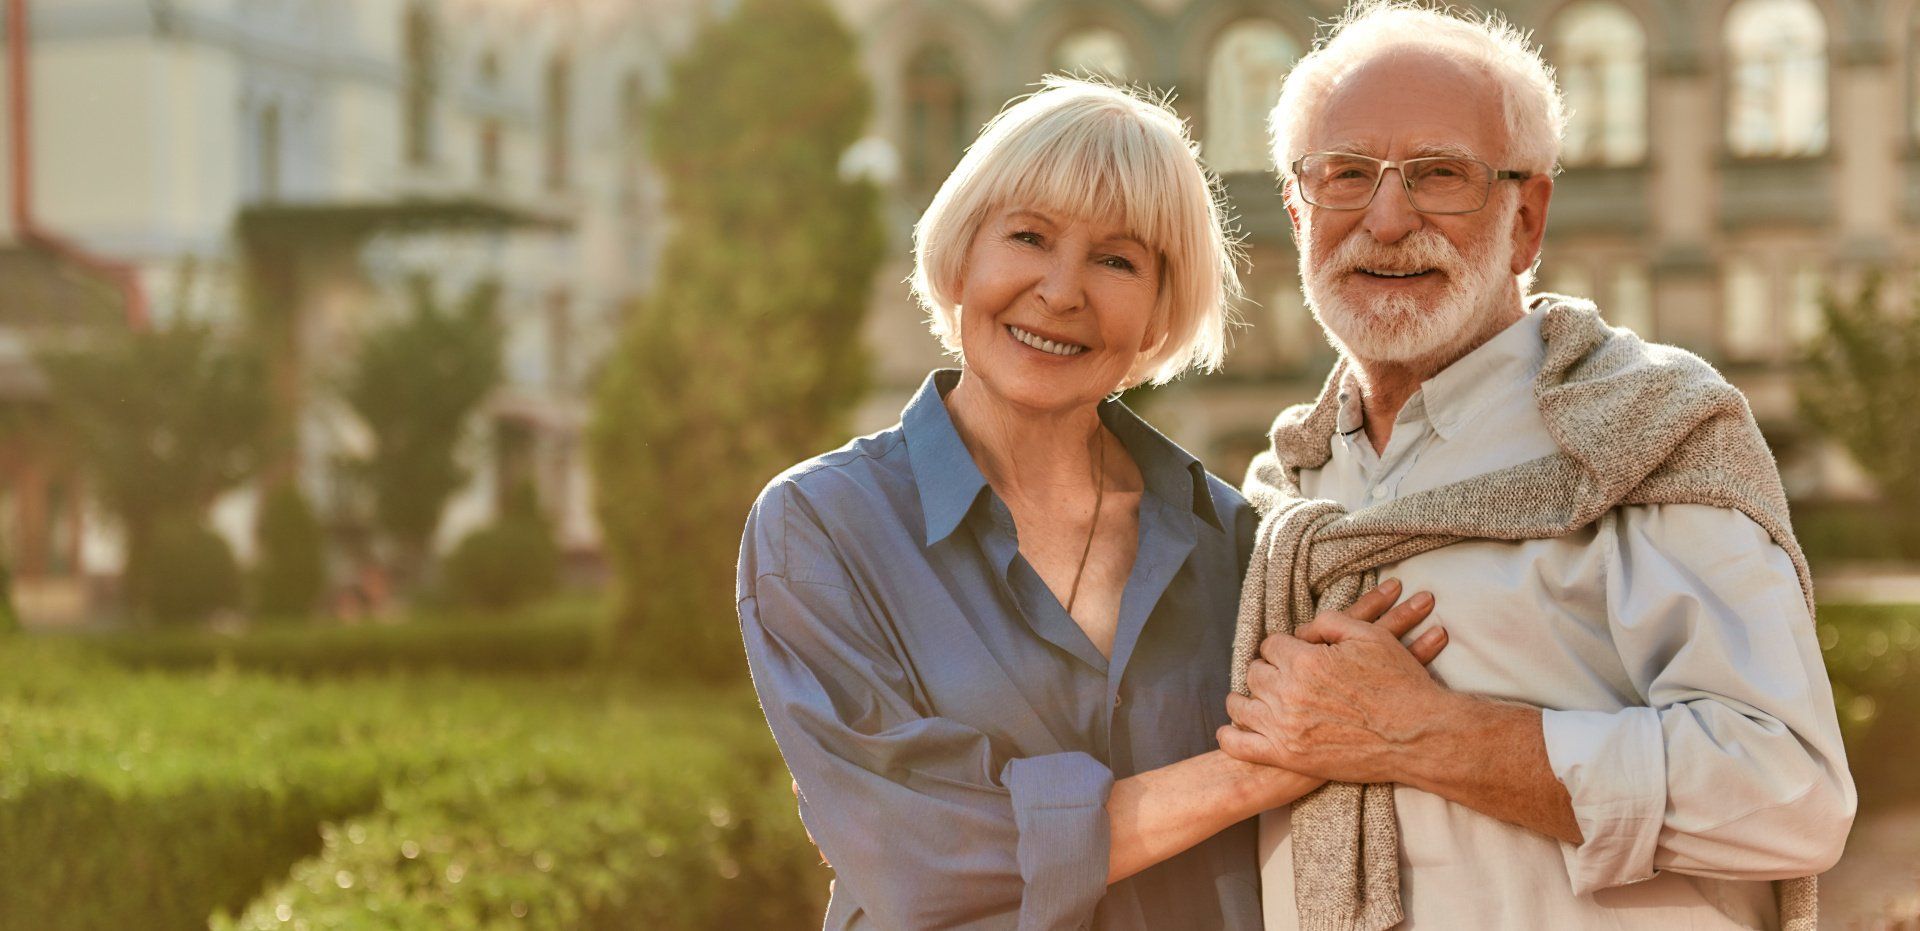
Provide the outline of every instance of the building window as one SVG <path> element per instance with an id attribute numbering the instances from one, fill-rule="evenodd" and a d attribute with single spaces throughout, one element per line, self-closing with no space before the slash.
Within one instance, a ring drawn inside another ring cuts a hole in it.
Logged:
<path id="1" fill-rule="evenodd" d="M 1826 26 L 1817 8 L 1808 0 L 1741 0 L 1728 15 L 1724 32 L 1728 59 L 1727 128 L 1729 149 L 1734 155 L 1784 157 L 1815 155 L 1825 151 L 1829 132 L 1826 45 Z"/>
<path id="2" fill-rule="evenodd" d="M 408 8 L 404 23 L 405 64 L 404 83 L 404 120 L 403 133 L 406 163 L 410 166 L 425 166 L 432 162 L 434 156 L 433 145 L 438 86 L 437 74 L 435 25 L 429 10 L 422 5 Z"/>
<path id="3" fill-rule="evenodd" d="M 1268 149 L 1267 118 L 1276 101 L 1284 77 L 1300 54 L 1300 47 L 1286 31 L 1270 21 L 1251 20 L 1234 24 L 1221 34 L 1210 57 L 1207 87 L 1206 132 L 1203 151 L 1210 166 L 1218 173 L 1264 171 L 1272 166 Z"/>
<path id="4" fill-rule="evenodd" d="M 1654 311 L 1651 283 L 1647 268 L 1639 263 L 1623 263 L 1614 269 L 1611 291 L 1607 306 L 1602 308 L 1604 315 L 1611 324 L 1629 328 L 1644 339 L 1655 340 L 1657 323 Z"/>
<path id="5" fill-rule="evenodd" d="M 647 122 L 647 99 L 643 91 L 639 75 L 630 73 L 623 78 L 620 89 L 618 118 L 620 126 L 619 202 L 631 213 L 639 209 L 644 167 L 648 157 Z"/>
<path id="6" fill-rule="evenodd" d="M 1055 47 L 1052 64 L 1057 71 L 1073 75 L 1101 77 L 1119 83 L 1131 81 L 1135 71 L 1132 55 L 1125 39 L 1118 31 L 1105 27 L 1084 27 L 1067 34 Z"/>
<path id="7" fill-rule="evenodd" d="M 1791 304 L 1789 308 L 1789 331 L 1797 347 L 1806 345 L 1823 333 L 1826 328 L 1823 300 L 1828 284 L 1827 276 L 1821 267 L 1807 264 L 1795 268 L 1791 274 Z"/>
<path id="8" fill-rule="evenodd" d="M 485 102 L 485 112 L 479 121 L 477 145 L 477 161 L 481 178 L 488 182 L 498 181 L 502 172 L 502 122 L 499 116 L 500 104 L 498 99 L 500 66 L 497 53 L 489 50 L 481 58 L 478 70 L 479 83 Z"/>
<path id="9" fill-rule="evenodd" d="M 554 190 L 563 189 L 569 185 L 571 110 L 571 78 L 569 62 L 564 54 L 556 54 L 548 63 L 545 80 L 545 106 L 546 122 L 545 143 L 547 188 Z"/>
<path id="10" fill-rule="evenodd" d="M 1643 162 L 1647 147 L 1647 79 L 1646 36 L 1638 20 L 1618 4 L 1601 0 L 1583 0 L 1564 10 L 1554 21 L 1550 50 L 1570 112 L 1562 160 L 1571 165 L 1628 165 Z"/>
<path id="11" fill-rule="evenodd" d="M 967 118 L 968 101 L 960 67 L 952 51 L 942 45 L 927 45 L 915 54 L 908 64 L 906 77 L 908 182 L 916 191 L 929 192 L 936 188 L 959 159 L 973 134 Z"/>
<path id="12" fill-rule="evenodd" d="M 257 198 L 262 201 L 273 201 L 278 199 L 282 192 L 283 132 L 280 103 L 268 102 L 260 108 L 257 118 L 257 143 L 256 147 L 257 167 Z"/>
<path id="13" fill-rule="evenodd" d="M 1721 347 L 1729 359 L 1741 361 L 1756 361 L 1768 358 L 1774 346 L 1774 318 L 1771 288 L 1764 267 L 1748 258 L 1728 261 L 1724 269 Z"/>
<path id="14" fill-rule="evenodd" d="M 564 289 L 557 289 L 549 295 L 546 314 L 547 388 L 563 394 L 573 388 L 573 359 L 574 329 L 569 293 Z"/>

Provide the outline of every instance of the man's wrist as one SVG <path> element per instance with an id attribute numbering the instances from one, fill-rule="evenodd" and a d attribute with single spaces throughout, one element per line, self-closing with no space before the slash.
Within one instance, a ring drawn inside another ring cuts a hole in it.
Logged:
<path id="1" fill-rule="evenodd" d="M 1527 713 L 1523 707 L 1493 701 L 1441 688 L 1396 757 L 1393 781 L 1439 795 L 1451 795 L 1445 789 L 1470 775 L 1476 764 L 1470 748 L 1489 745 L 1497 732 L 1516 725 L 1515 712 Z"/>

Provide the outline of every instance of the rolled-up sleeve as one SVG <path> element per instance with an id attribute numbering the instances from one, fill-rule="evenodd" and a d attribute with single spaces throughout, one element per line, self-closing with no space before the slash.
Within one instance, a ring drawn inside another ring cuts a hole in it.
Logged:
<path id="1" fill-rule="evenodd" d="M 756 507 L 743 544 L 738 612 L 753 680 L 770 727 L 801 792 L 801 817 L 835 870 L 840 889 L 883 928 L 958 927 L 1078 928 L 1089 924 L 1104 890 L 1109 858 L 1108 798 L 1114 780 L 1110 770 L 1085 752 L 1069 752 L 1010 759 L 998 754 L 988 735 L 920 707 L 909 671 L 884 628 L 818 528 L 790 514 L 771 490 Z"/>
<path id="2" fill-rule="evenodd" d="M 1562 848 L 1576 895 L 1643 880 L 1664 869 L 1722 879 L 1766 880 L 1818 874 L 1837 860 L 1853 818 L 1856 800 L 1820 650 L 1791 561 L 1758 524 L 1736 511 L 1699 505 L 1627 507 L 1603 520 L 1599 542 L 1610 548 L 1606 565 L 1609 633 L 1642 705 L 1616 711 L 1544 710 L 1543 727 L 1551 767 L 1569 792 L 1584 842 Z"/>

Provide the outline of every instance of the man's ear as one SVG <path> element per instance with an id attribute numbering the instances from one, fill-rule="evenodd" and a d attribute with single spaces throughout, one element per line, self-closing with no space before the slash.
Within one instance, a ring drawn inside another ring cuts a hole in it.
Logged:
<path id="1" fill-rule="evenodd" d="M 1510 270 L 1513 275 L 1520 275 L 1534 266 L 1541 252 L 1554 183 L 1550 173 L 1543 172 L 1520 182 L 1519 205 L 1514 227 Z"/>
<path id="2" fill-rule="evenodd" d="M 1290 176 L 1282 179 L 1281 193 L 1284 206 L 1289 217 L 1293 240 L 1297 249 L 1301 247 L 1302 239 L 1302 218 L 1299 206 L 1293 195 L 1293 189 L 1294 181 Z"/>

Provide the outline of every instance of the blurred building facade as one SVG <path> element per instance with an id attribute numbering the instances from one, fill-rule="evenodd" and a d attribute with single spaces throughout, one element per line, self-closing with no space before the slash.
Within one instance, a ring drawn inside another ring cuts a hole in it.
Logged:
<path id="1" fill-rule="evenodd" d="M 330 390 L 366 326 L 406 311 L 410 286 L 425 280 L 447 302 L 482 280 L 500 283 L 506 374 L 470 439 L 476 478 L 449 506 L 439 533 L 442 546 L 489 519 L 512 484 L 532 480 L 570 551 L 596 547 L 582 441 L 590 369 L 617 329 L 620 307 L 649 284 L 661 225 L 658 185 L 645 168 L 642 113 L 673 51 L 691 37 L 708 5 L 687 0 L 27 0 L 25 160 L 0 152 L 8 176 L 24 167 L 32 218 L 23 222 L 8 185 L 0 200 L 0 406 L 44 408 L 46 386 L 32 368 L 31 347 L 50 339 L 88 339 L 78 323 L 101 329 L 190 315 L 237 329 L 254 313 L 288 335 L 272 364 L 278 401 L 297 421 L 298 449 L 286 464 L 335 530 L 365 518 L 343 471 L 370 439 Z M 0 446 L 0 539 L 15 570 L 15 595 L 29 621 L 58 622 L 86 612 L 88 579 L 111 579 L 122 559 L 111 526 L 93 514 L 74 463 L 16 441 Z M 244 560 L 251 554 L 256 496 L 250 489 L 222 500 L 213 518 Z M 26 225 L 58 237 L 76 255 L 64 255 Z"/>
<path id="2" fill-rule="evenodd" d="M 1920 4 L 1906 0 L 1517 0 L 1476 5 L 1499 11 L 1541 41 L 1575 111 L 1552 207 L 1539 287 L 1591 296 L 1616 323 L 1704 354 L 1748 392 L 1797 496 L 1860 493 L 1852 463 L 1806 434 L 1796 417 L 1792 378 L 1799 341 L 1818 327 L 1821 290 L 1850 287 L 1869 269 L 1887 269 L 1896 300 L 1904 300 L 1920 237 Z M 1236 480 L 1280 407 L 1311 398 L 1332 359 L 1299 296 L 1294 247 L 1266 146 L 1265 120 L 1283 75 L 1344 4 L 1325 0 L 836 0 L 860 35 L 879 98 L 875 132 L 898 153 L 890 222 L 895 255 L 882 280 L 871 323 L 884 385 L 861 416 L 863 429 L 885 425 L 938 356 L 900 282 L 909 269 L 910 225 L 982 122 L 1047 71 L 1090 71 L 1173 93 L 1240 219 L 1249 254 L 1247 321 L 1222 373 L 1161 390 L 1150 402 L 1152 420 L 1225 475 Z"/>
<path id="3" fill-rule="evenodd" d="M 10 184 L 0 196 L 0 411 L 45 406 L 45 387 L 31 367 L 32 345 L 184 314 L 242 325 L 250 312 L 283 322 L 291 336 L 274 384 L 299 424 L 293 471 L 326 520 L 350 524 L 361 509 L 341 471 L 369 439 L 327 389 L 365 326 L 405 311 L 409 285 L 425 279 L 448 301 L 481 280 L 501 283 L 507 378 L 476 425 L 469 461 L 482 467 L 441 524 L 443 544 L 488 519 L 513 482 L 533 480 L 571 550 L 597 546 L 582 445 L 587 381 L 628 299 L 649 289 L 668 221 L 645 159 L 646 105 L 665 90 L 670 59 L 726 0 L 28 0 L 27 190 L 36 230 L 24 229 Z M 1803 433 L 1793 410 L 1796 343 L 1817 325 L 1817 296 L 1875 269 L 1889 270 L 1894 300 L 1906 298 L 1920 230 L 1920 0 L 1517 0 L 1490 4 L 1542 40 L 1576 111 L 1552 210 L 1541 286 L 1595 297 L 1612 320 L 1705 354 L 1748 391 L 1798 496 L 1858 492 L 1851 465 Z M 856 419 L 861 430 L 885 427 L 940 354 L 905 290 L 912 223 L 983 122 L 1048 71 L 1090 71 L 1173 93 L 1229 195 L 1248 245 L 1248 306 L 1225 372 L 1154 392 L 1150 417 L 1225 476 L 1236 478 L 1281 406 L 1311 397 L 1332 358 L 1300 298 L 1293 245 L 1266 149 L 1265 118 L 1282 77 L 1342 2 L 1321 0 L 830 0 L 857 35 L 876 96 L 871 136 L 848 157 L 886 184 L 890 260 L 875 281 L 868 327 L 878 386 Z M 84 613 L 87 578 L 114 574 L 120 558 L 111 528 L 94 516 L 73 462 L 0 438 L 0 532 L 27 615 L 46 621 Z M 223 500 L 215 521 L 245 558 L 251 546 L 254 494 Z"/>

